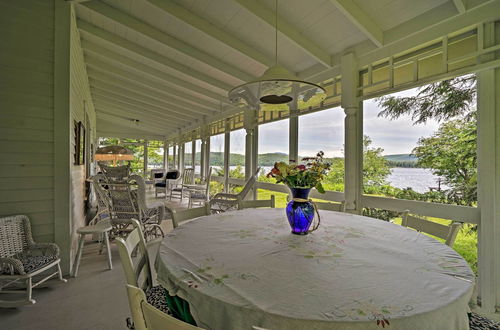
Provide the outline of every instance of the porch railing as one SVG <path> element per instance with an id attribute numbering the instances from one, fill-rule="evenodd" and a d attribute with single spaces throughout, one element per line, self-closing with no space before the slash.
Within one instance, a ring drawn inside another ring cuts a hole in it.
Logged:
<path id="1" fill-rule="evenodd" d="M 361 201 L 362 207 L 367 207 L 392 210 L 409 210 L 413 213 L 420 215 L 453 220 L 467 223 L 476 224 L 480 224 L 480 209 L 473 207 L 445 204 L 419 201 L 398 199 L 378 196 L 362 195 Z M 340 202 L 344 201 L 344 192 L 326 191 L 324 195 L 313 190 L 310 195 L 311 197 L 335 202 Z M 280 184 L 275 184 L 267 182 L 256 182 L 257 188 L 283 193 L 288 193 L 289 189 L 285 186 Z M 245 182 L 245 179 L 229 178 L 228 180 L 229 184 L 242 186 Z M 224 177 L 218 176 L 213 176 L 212 180 L 218 182 L 224 183 Z"/>

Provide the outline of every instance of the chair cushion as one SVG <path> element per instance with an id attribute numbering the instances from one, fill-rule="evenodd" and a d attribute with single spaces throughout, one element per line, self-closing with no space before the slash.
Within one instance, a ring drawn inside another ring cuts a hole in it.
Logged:
<path id="1" fill-rule="evenodd" d="M 181 192 L 183 189 L 184 188 L 173 188 L 172 191 Z"/>
<path id="2" fill-rule="evenodd" d="M 475 330 L 494 329 L 500 329 L 500 323 L 497 323 L 491 320 L 481 316 L 475 313 L 470 313 L 469 316 L 469 325 L 471 330 Z"/>
<path id="3" fill-rule="evenodd" d="M 155 183 L 155 185 L 153 186 L 157 187 L 161 187 L 165 188 L 166 187 L 166 183 L 165 182 L 161 182 L 159 183 Z"/>
<path id="4" fill-rule="evenodd" d="M 206 194 L 202 192 L 193 192 L 190 197 L 193 199 L 206 199 Z"/>
<path id="5" fill-rule="evenodd" d="M 180 174 L 179 171 L 170 171 L 166 173 L 166 179 L 174 180 L 178 178 L 179 178 Z"/>
<path id="6" fill-rule="evenodd" d="M 158 179 L 163 177 L 163 173 L 159 172 L 160 173 L 154 173 L 154 178 L 157 179 Z"/>
<path id="7" fill-rule="evenodd" d="M 57 260 L 58 258 L 57 256 L 53 255 L 44 255 L 40 256 L 32 256 L 21 258 L 20 261 L 22 262 L 24 270 L 27 273 L 31 273 Z"/>
<path id="8" fill-rule="evenodd" d="M 147 302 L 149 303 L 158 309 L 167 314 L 171 314 L 168 308 L 167 303 L 166 296 L 164 295 L 168 294 L 166 290 L 160 285 L 156 286 L 153 286 L 145 291 Z"/>

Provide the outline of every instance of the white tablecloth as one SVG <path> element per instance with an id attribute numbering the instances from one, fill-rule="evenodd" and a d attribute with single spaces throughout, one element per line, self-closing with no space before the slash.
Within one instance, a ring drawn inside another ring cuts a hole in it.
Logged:
<path id="1" fill-rule="evenodd" d="M 252 325 L 273 329 L 418 329 L 455 330 L 468 329 L 467 311 L 469 299 L 472 293 L 474 275 L 464 259 L 446 245 L 413 230 L 380 220 L 338 212 L 321 211 L 321 225 L 318 230 L 306 236 L 291 235 L 284 209 L 247 209 L 204 217 L 185 223 L 167 235 L 161 245 L 156 264 L 159 282 L 165 286 L 171 294 L 180 296 L 190 303 L 192 314 L 199 326 L 209 329 L 251 329 Z"/>

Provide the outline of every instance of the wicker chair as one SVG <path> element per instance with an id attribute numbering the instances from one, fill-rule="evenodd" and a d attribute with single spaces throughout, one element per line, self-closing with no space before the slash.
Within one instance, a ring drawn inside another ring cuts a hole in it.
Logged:
<path id="1" fill-rule="evenodd" d="M 135 175 L 130 176 L 122 183 L 116 183 L 108 182 L 103 174 L 99 174 L 92 177 L 92 181 L 96 190 L 98 196 L 98 200 L 102 200 L 98 205 L 102 204 L 101 208 L 104 210 L 109 210 L 109 217 L 114 228 L 111 233 L 113 237 L 126 236 L 131 230 L 131 218 L 138 219 L 142 225 L 145 238 L 149 240 L 159 237 L 165 236 L 160 225 L 165 216 L 165 208 L 162 202 L 148 204 L 145 197 L 146 193 L 146 189 L 143 177 Z"/>
<path id="2" fill-rule="evenodd" d="M 113 182 L 122 182 L 126 180 L 129 176 L 131 173 L 130 161 L 127 165 L 115 166 L 109 166 L 101 162 L 99 162 L 99 166 L 102 172 L 106 177 L 108 181 Z"/>
<path id="3" fill-rule="evenodd" d="M 0 218 L 0 294 L 26 294 L 25 299 L 15 300 L 0 300 L 0 307 L 15 307 L 27 304 L 33 304 L 36 302 L 32 297 L 32 289 L 53 277 L 58 276 L 59 280 L 66 282 L 63 278 L 60 266 L 59 247 L 53 243 L 35 243 L 32 237 L 30 222 L 27 216 L 23 215 L 15 215 L 2 218 Z M 14 288 L 19 288 L 20 281 L 24 281 L 26 285 L 26 290 L 11 290 Z M 33 283 L 33 277 L 45 273 L 36 283 Z M 44 272 L 54 267 L 58 270 L 49 274 Z"/>

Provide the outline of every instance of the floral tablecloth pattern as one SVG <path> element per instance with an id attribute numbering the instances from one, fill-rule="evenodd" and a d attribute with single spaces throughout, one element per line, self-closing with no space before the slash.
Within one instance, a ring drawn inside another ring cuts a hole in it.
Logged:
<path id="1" fill-rule="evenodd" d="M 306 236 L 291 235 L 283 209 L 247 209 L 194 219 L 180 226 L 166 236 L 160 247 L 156 264 L 159 280 L 171 294 L 180 296 L 190 303 L 191 311 L 199 326 L 209 329 L 250 329 L 254 325 L 274 330 L 279 329 L 468 329 L 467 305 L 473 290 L 474 276 L 464 259 L 449 247 L 425 235 L 394 224 L 370 218 L 339 212 L 321 211 L 322 221 L 318 230 Z"/>

